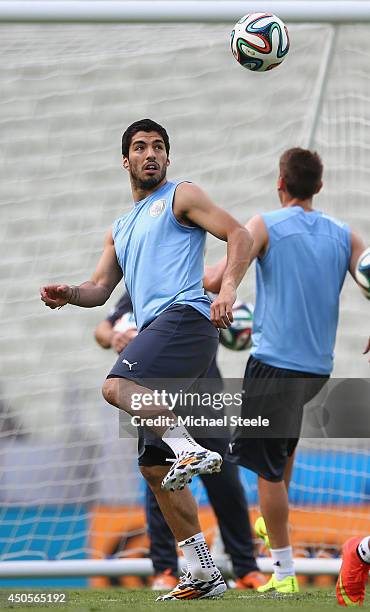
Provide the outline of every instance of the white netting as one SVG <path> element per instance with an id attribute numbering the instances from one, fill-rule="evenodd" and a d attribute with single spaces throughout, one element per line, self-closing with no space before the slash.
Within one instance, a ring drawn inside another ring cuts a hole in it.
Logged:
<path id="1" fill-rule="evenodd" d="M 93 328 L 106 315 L 108 307 L 89 310 L 67 307 L 54 313 L 44 308 L 38 297 L 38 286 L 54 280 L 77 284 L 89 278 L 99 255 L 106 229 L 131 203 L 128 178 L 121 168 L 120 140 L 123 129 L 134 120 L 148 116 L 167 126 L 170 135 L 172 158 L 169 177 L 188 177 L 202 185 L 216 201 L 244 221 L 257 212 L 279 206 L 275 190 L 278 157 L 285 148 L 306 143 L 312 126 L 320 70 L 330 31 L 330 26 L 295 26 L 290 28 L 292 45 L 289 57 L 280 68 L 267 74 L 251 74 L 237 65 L 228 48 L 229 27 L 208 25 L 0 26 L 1 219 L 0 268 L 1 307 L 0 344 L 2 359 L 1 389 L 3 420 L 0 448 L 0 518 L 8 528 L 0 543 L 4 559 L 27 555 L 46 511 L 53 507 L 50 530 L 39 536 L 38 558 L 97 553 L 91 541 L 93 507 L 124 505 L 128 525 L 137 508 L 139 483 L 133 441 L 117 440 L 116 412 L 104 404 L 100 394 L 101 384 L 115 356 L 97 347 L 93 339 Z M 369 26 L 349 25 L 337 29 L 335 53 L 325 88 L 323 105 L 313 143 L 324 159 L 326 186 L 316 205 L 348 222 L 368 240 L 370 225 L 367 203 L 370 193 L 367 130 L 370 121 Z M 335 374 L 339 376 L 368 376 L 368 366 L 361 354 L 368 332 L 366 302 L 348 280 L 343 294 Z M 352 470 L 345 465 L 342 479 L 335 484 L 344 494 L 353 473 L 363 479 L 361 505 L 369 502 L 369 482 L 361 463 L 355 462 Z M 247 355 L 221 351 L 223 375 L 242 375 Z M 293 484 L 294 491 L 310 493 L 313 500 L 316 483 L 311 483 L 310 457 L 302 453 L 299 465 L 307 466 L 306 479 Z M 253 302 L 254 278 L 251 272 L 242 285 L 241 297 Z M 223 254 L 224 246 L 211 239 L 208 258 L 212 263 Z M 349 450 L 368 458 L 368 451 L 353 440 Z M 321 443 L 319 451 L 330 461 L 325 474 L 338 472 Z M 60 525 L 70 520 L 69 542 Z M 355 36 L 359 52 L 355 58 L 350 42 Z M 319 506 L 338 503 L 328 496 Z M 339 445 L 332 452 L 348 452 L 348 447 Z M 50 550 L 57 539 L 64 542 L 57 550 Z M 109 304 L 121 295 L 118 287 Z M 249 491 L 253 499 L 256 487 L 252 483 Z M 72 514 L 64 514 L 69 503 Z M 353 498 L 351 508 L 360 502 Z"/>

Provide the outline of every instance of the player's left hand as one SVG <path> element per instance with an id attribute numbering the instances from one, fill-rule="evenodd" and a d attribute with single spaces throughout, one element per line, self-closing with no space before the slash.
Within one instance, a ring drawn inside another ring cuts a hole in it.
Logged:
<path id="1" fill-rule="evenodd" d="M 232 308 L 237 296 L 236 291 L 233 287 L 221 288 L 219 295 L 211 305 L 211 322 L 218 328 L 225 329 L 229 327 L 233 321 L 233 317 Z"/>

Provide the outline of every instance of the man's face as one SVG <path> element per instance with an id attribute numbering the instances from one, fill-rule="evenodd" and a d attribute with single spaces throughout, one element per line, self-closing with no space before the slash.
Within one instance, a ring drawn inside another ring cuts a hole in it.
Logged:
<path id="1" fill-rule="evenodd" d="M 160 134 L 154 131 L 150 132 L 139 131 L 133 137 L 129 149 L 129 156 L 123 158 L 123 167 L 129 171 L 131 179 L 135 186 L 140 189 L 149 190 L 154 188 L 161 183 L 166 176 L 167 167 L 169 162 L 164 142 Z"/>

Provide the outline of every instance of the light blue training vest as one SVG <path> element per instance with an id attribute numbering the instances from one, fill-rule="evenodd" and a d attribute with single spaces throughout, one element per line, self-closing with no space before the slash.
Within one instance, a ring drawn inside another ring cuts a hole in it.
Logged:
<path id="1" fill-rule="evenodd" d="M 333 367 L 334 348 L 339 312 L 339 298 L 351 256 L 351 234 L 348 226 L 318 211 L 306 212 L 299 206 L 294 206 L 261 215 L 268 230 L 269 246 L 265 255 L 256 261 L 256 304 L 254 313 L 252 354 L 262 362 L 276 367 L 319 374 L 329 374 Z"/>
<path id="2" fill-rule="evenodd" d="M 132 300 L 135 318 L 139 330 L 153 320 L 173 304 L 188 304 L 210 319 L 210 301 L 203 289 L 204 253 L 206 234 L 205 230 L 199 227 L 187 227 L 178 222 L 173 212 L 173 200 L 177 186 L 183 181 L 167 183 L 144 199 L 136 203 L 131 212 L 119 218 L 114 222 L 112 232 L 118 261 L 122 269 L 127 289 Z"/>

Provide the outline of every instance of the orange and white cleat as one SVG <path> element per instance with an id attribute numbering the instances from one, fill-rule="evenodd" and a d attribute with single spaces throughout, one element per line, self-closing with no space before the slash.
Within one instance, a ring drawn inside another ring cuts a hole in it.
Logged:
<path id="1" fill-rule="evenodd" d="M 196 599 L 215 598 L 222 597 L 227 588 L 226 584 L 220 572 L 217 569 L 214 576 L 211 580 L 207 581 L 200 580 L 192 577 L 189 571 L 182 576 L 181 575 L 178 585 L 172 590 L 166 594 L 158 597 L 156 601 L 181 600 L 183 601 Z"/>
<path id="2" fill-rule="evenodd" d="M 365 589 L 369 571 L 370 565 L 361 559 L 357 550 L 362 538 L 358 537 L 353 537 L 346 541 L 343 546 L 342 559 L 342 563 L 336 586 L 336 595 L 338 603 L 343 606 L 362 606 L 365 595 Z"/>
<path id="3" fill-rule="evenodd" d="M 250 590 L 257 590 L 261 586 L 265 585 L 268 581 L 266 577 L 262 573 L 258 571 L 252 571 L 243 576 L 236 579 L 235 586 L 236 589 L 243 590 L 249 589 Z"/>
<path id="4" fill-rule="evenodd" d="M 219 453 L 205 449 L 201 450 L 181 453 L 174 461 L 169 471 L 164 478 L 161 485 L 162 489 L 173 491 L 182 489 L 191 481 L 194 476 L 201 474 L 208 474 L 221 471 L 222 458 Z"/>

